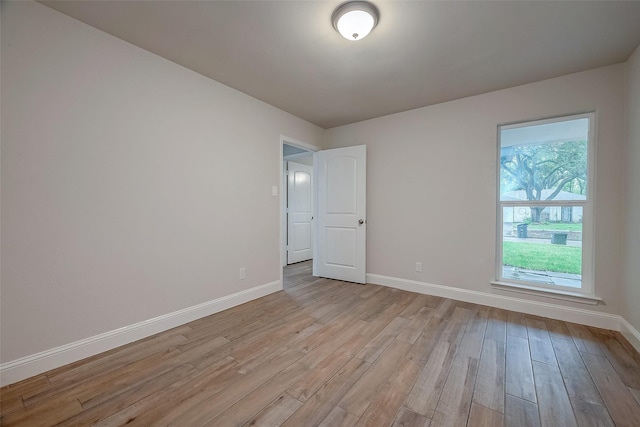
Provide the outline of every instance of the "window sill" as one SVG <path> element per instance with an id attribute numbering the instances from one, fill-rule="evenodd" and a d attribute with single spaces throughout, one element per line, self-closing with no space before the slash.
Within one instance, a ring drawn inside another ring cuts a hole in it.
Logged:
<path id="1" fill-rule="evenodd" d="M 513 292 L 545 297 L 575 302 L 592 305 L 597 305 L 602 302 L 602 298 L 589 294 L 585 294 L 564 290 L 556 289 L 542 288 L 530 285 L 519 284 L 499 281 L 492 281 L 491 284 L 496 289 Z"/>

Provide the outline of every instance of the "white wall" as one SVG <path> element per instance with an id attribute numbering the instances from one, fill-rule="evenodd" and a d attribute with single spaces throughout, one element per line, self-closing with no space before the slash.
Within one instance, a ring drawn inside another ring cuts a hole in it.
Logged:
<path id="1" fill-rule="evenodd" d="M 279 280 L 279 199 L 271 195 L 271 185 L 279 185 L 280 134 L 319 146 L 324 131 L 308 123 L 157 56 L 33 2 L 2 2 L 2 123 L 2 188 L 1 362 L 5 363 L 39 352 Z M 247 279 L 239 281 L 238 268 L 247 268 Z"/>
<path id="2" fill-rule="evenodd" d="M 626 122 L 627 138 L 626 165 L 627 175 L 625 196 L 626 200 L 625 242 L 624 253 L 625 265 L 622 298 L 622 314 L 632 325 L 636 330 L 640 331 L 640 195 L 640 47 L 638 47 L 627 62 L 627 87 Z"/>
<path id="3" fill-rule="evenodd" d="M 490 281 L 495 279 L 497 124 L 597 110 L 597 160 L 595 226 L 595 292 L 605 300 L 596 310 L 618 314 L 620 309 L 622 217 L 622 171 L 624 139 L 624 64 L 620 64 L 414 110 L 328 130 L 327 143 L 331 148 L 367 144 L 368 162 L 367 222 L 368 226 L 367 257 L 368 273 L 502 295 L 507 293 L 491 288 Z M 591 309 L 591 306 L 536 297 L 529 299 Z M 423 262 L 423 273 L 414 272 L 416 261 Z"/>

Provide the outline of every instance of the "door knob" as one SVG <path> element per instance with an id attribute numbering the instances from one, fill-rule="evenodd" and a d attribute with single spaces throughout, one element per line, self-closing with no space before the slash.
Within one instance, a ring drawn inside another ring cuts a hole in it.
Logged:
<path id="1" fill-rule="evenodd" d="M 363 225 L 364 224 L 364 220 L 363 219 L 359 219 L 358 223 L 359 225 Z"/>

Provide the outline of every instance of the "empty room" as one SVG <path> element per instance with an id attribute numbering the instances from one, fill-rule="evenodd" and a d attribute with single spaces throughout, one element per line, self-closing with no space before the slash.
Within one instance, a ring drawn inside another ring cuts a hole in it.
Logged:
<path id="1" fill-rule="evenodd" d="M 271 1 L 2 0 L 0 8 L 0 425 L 5 426 L 634 426 L 640 426 L 640 1 Z"/>

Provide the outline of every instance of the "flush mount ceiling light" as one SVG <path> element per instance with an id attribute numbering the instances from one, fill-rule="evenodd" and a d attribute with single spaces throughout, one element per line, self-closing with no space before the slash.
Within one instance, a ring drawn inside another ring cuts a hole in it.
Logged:
<path id="1" fill-rule="evenodd" d="M 377 25 L 379 16 L 377 8 L 371 3 L 364 1 L 352 1 L 340 5 L 334 12 L 332 16 L 332 22 L 335 29 L 345 38 L 352 41 L 359 40 L 367 36 L 373 28 Z"/>

